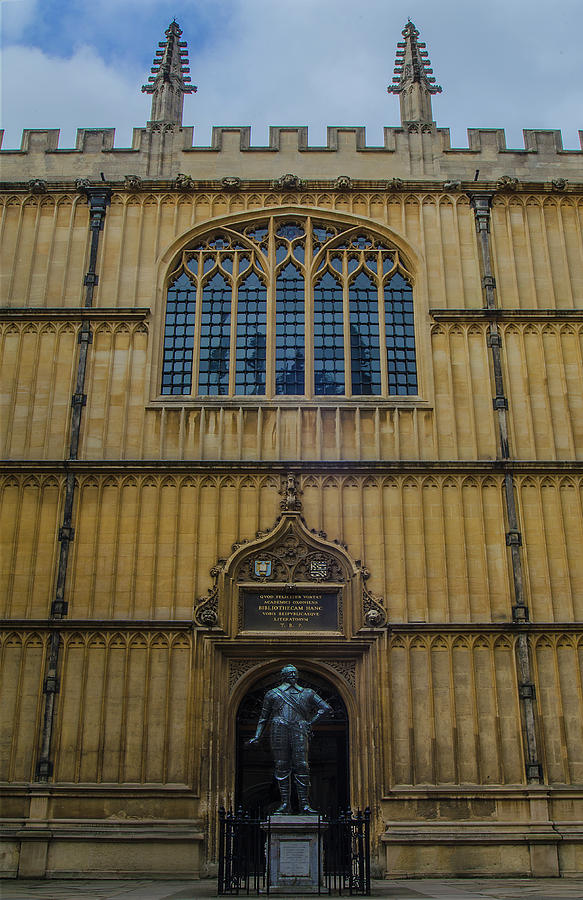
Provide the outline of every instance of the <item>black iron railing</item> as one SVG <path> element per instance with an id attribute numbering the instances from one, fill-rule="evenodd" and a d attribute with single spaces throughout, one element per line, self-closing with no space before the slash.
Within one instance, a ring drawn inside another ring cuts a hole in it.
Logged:
<path id="1" fill-rule="evenodd" d="M 360 810 L 354 815 L 350 809 L 336 817 L 326 820 L 322 824 L 323 876 L 325 889 L 321 893 L 355 896 L 366 896 L 370 894 L 370 809 L 366 808 L 363 814 Z"/>
<path id="2" fill-rule="evenodd" d="M 266 832 L 261 826 L 261 819 L 252 817 L 240 808 L 235 814 L 222 808 L 219 811 L 219 850 L 218 895 L 254 894 L 268 892 L 266 844 Z"/>
<path id="3" fill-rule="evenodd" d="M 367 807 L 363 814 L 360 810 L 354 815 L 350 809 L 338 816 L 318 819 L 318 895 L 370 896 L 370 811 Z M 270 874 L 269 869 L 271 830 L 270 820 L 252 816 L 241 809 L 234 813 L 220 809 L 219 814 L 219 850 L 218 895 L 253 895 L 270 893 Z"/>

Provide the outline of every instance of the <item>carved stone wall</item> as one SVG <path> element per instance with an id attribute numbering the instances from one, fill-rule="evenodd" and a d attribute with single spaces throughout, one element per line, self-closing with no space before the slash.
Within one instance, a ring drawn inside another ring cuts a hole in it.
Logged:
<path id="1" fill-rule="evenodd" d="M 581 151 L 561 151 L 556 132 L 527 131 L 525 151 L 507 152 L 501 131 L 473 130 L 469 150 L 450 151 L 446 130 L 422 127 L 387 129 L 383 150 L 371 154 L 359 129 L 330 129 L 326 153 L 308 147 L 305 130 L 274 129 L 271 148 L 250 150 L 248 130 L 218 129 L 211 148 L 193 148 L 189 128 L 137 130 L 135 151 L 113 150 L 112 132 L 83 130 L 76 153 L 58 152 L 54 132 L 27 131 L 22 151 L 2 151 L 0 282 L 1 438 L 1 673 L 7 700 L 0 751 L 1 830 L 12 875 L 137 871 L 145 858 L 153 873 L 193 872 L 216 859 L 215 810 L 232 799 L 234 703 L 242 680 L 252 668 L 300 658 L 347 687 L 352 794 L 374 808 L 373 851 L 382 871 L 404 874 L 572 874 L 580 870 L 583 827 L 583 697 L 581 686 L 583 599 L 583 292 Z M 167 268 L 195 236 L 219 223 L 265 218 L 274 211 L 364 225 L 392 238 L 412 259 L 421 393 L 418 397 L 210 397 L 203 399 L 159 396 Z M 236 586 L 297 583 L 338 585 L 350 599 L 342 633 L 301 635 L 240 634 Z M 103 162 L 115 189 L 99 215 L 86 197 Z M 302 516 L 303 539 L 277 539 L 278 516 Z M 48 723 L 52 726 L 46 767 L 37 771 Z M 296 501 L 280 493 L 290 472 L 297 481 Z M 487 192 L 476 221 L 468 193 Z M 258 551 L 272 572 L 256 575 L 253 561 Z M 88 250 L 97 234 L 96 267 Z M 64 827 L 75 847 L 62 845 Z"/>

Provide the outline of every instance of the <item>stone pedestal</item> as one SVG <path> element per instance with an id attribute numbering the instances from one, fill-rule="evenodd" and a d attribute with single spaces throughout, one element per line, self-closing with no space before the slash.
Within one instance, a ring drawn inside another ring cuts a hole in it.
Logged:
<path id="1" fill-rule="evenodd" d="M 269 823 L 265 823 L 265 829 L 270 829 L 269 861 L 269 894 L 318 893 L 319 865 L 318 816 L 308 815 L 271 816 Z"/>

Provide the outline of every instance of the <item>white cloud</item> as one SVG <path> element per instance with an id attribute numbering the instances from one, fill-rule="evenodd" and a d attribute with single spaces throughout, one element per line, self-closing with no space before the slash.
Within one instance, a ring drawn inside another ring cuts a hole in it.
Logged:
<path id="1" fill-rule="evenodd" d="M 76 127 L 110 127 L 116 124 L 120 126 L 116 142 L 121 138 L 126 143 L 130 141 L 131 123 L 143 121 L 149 105 L 136 86 L 141 74 L 136 71 L 135 82 L 130 78 L 122 78 L 117 70 L 105 64 L 91 47 L 80 47 L 70 59 L 61 59 L 50 56 L 35 48 L 12 46 L 5 50 L 3 56 L 3 71 L 25 71 L 29 77 L 20 81 L 18 93 L 7 90 L 3 95 L 2 119 L 8 125 L 4 148 L 20 146 L 20 135 L 23 128 L 61 128 L 60 147 L 74 146 Z"/>

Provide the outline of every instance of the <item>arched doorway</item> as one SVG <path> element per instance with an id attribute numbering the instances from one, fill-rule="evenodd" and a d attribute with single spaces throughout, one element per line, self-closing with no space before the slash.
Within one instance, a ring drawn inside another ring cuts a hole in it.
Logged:
<path id="1" fill-rule="evenodd" d="M 299 663 L 299 684 L 315 691 L 332 707 L 332 714 L 318 722 L 314 730 L 310 746 L 311 791 L 310 800 L 315 809 L 324 814 L 332 814 L 349 806 L 348 725 L 347 709 L 339 693 L 327 679 L 313 672 L 303 671 Z M 267 732 L 259 744 L 248 748 L 247 741 L 254 735 L 265 692 L 281 682 L 278 670 L 258 680 L 243 698 L 239 705 L 236 722 L 236 770 L 235 803 L 252 813 L 266 815 L 271 814 L 280 803 L 279 793 L 273 775 L 274 769 Z"/>

